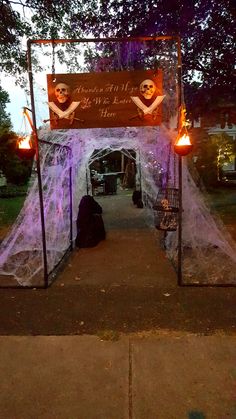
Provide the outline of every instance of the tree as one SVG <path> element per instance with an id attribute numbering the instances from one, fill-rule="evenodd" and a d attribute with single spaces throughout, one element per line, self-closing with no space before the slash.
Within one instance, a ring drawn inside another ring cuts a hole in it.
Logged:
<path id="1" fill-rule="evenodd" d="M 19 158 L 16 154 L 16 143 L 19 137 L 14 132 L 8 131 L 0 135 L 0 156 L 1 154 L 0 163 L 0 169 L 7 180 L 7 182 L 16 185 L 23 185 L 27 183 L 31 174 L 32 166 L 32 159 L 24 161 Z"/>
<path id="2" fill-rule="evenodd" d="M 27 70 L 26 57 L 25 49 L 22 46 L 22 41 L 24 36 L 30 36 L 30 29 L 29 24 L 25 21 L 24 17 L 17 11 L 13 9 L 15 2 L 6 1 L 2 0 L 0 3 L 0 43 L 1 65 L 1 69 L 7 73 L 15 76 L 17 81 L 20 82 L 21 80 L 21 74 Z"/>
<path id="3" fill-rule="evenodd" d="M 8 93 L 5 90 L 4 91 L 0 85 L 0 135 L 10 130 L 11 126 L 11 123 L 9 115 L 6 111 L 6 106 L 8 102 L 9 104 L 9 97 Z"/>
<path id="4" fill-rule="evenodd" d="M 65 37 L 102 37 L 117 36 L 115 37 L 150 35 L 174 35 L 179 34 L 182 40 L 183 66 L 183 78 L 185 85 L 186 100 L 189 111 L 196 117 L 206 111 L 211 105 L 224 97 L 235 103 L 236 90 L 235 71 L 234 67 L 236 55 L 236 47 L 235 43 L 236 27 L 235 23 L 236 9 L 234 0 L 167 0 L 161 0 L 140 2 L 139 0 L 90 0 L 84 1 L 72 0 L 68 2 L 64 0 L 29 0 L 11 1 L 3 0 L 1 10 L 4 15 L 1 25 L 0 32 L 1 40 L 5 41 L 0 47 L 2 58 L 2 69 L 20 75 L 21 68 L 25 72 L 26 66 L 25 47 L 21 47 L 22 36 L 46 38 Z M 65 59 L 62 49 L 58 52 L 61 59 Z M 13 8 L 21 6 L 21 15 Z"/>
<path id="5" fill-rule="evenodd" d="M 31 172 L 32 164 L 32 160 L 28 162 L 24 162 L 19 159 L 16 155 L 15 148 L 16 150 L 16 142 L 18 138 L 16 134 L 11 130 L 12 128 L 10 118 L 6 111 L 6 105 L 9 101 L 9 96 L 7 92 L 3 90 L 0 85 L 0 170 L 6 178 L 8 183 L 19 184 L 25 184 L 29 178 Z"/>
<path id="6" fill-rule="evenodd" d="M 222 181 L 223 172 L 222 168 L 224 164 L 230 162 L 231 157 L 235 156 L 235 142 L 233 138 L 224 133 L 211 135 L 209 136 L 205 130 L 201 129 L 197 129 L 191 133 L 194 140 L 195 147 L 194 154 L 196 160 L 195 167 L 201 180 L 206 187 L 211 187 L 216 185 L 218 181 Z"/>

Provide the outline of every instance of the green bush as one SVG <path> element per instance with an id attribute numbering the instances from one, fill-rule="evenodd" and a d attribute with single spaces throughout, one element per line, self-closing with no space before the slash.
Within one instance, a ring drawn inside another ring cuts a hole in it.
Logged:
<path id="1" fill-rule="evenodd" d="M 10 183 L 16 185 L 25 185 L 28 181 L 31 175 L 32 166 L 32 162 L 30 161 L 21 161 L 18 157 L 12 156 L 7 165 L 2 169 L 3 173 L 7 180 L 7 183 Z"/>
<path id="2" fill-rule="evenodd" d="M 25 185 L 28 181 L 31 175 L 32 165 L 33 159 L 27 160 L 21 160 L 16 154 L 16 143 L 18 138 L 16 134 L 12 132 L 5 132 L 0 135 L 0 169 L 7 180 L 7 182 L 16 185 Z"/>
<path id="3" fill-rule="evenodd" d="M 235 143 L 233 139 L 225 133 L 212 135 L 208 135 L 205 130 L 199 130 L 194 133 L 194 154 L 197 158 L 195 163 L 195 167 L 197 170 L 200 179 L 206 187 L 214 187 L 222 178 L 222 165 L 227 162 L 228 162 L 231 156 L 235 155 Z"/>

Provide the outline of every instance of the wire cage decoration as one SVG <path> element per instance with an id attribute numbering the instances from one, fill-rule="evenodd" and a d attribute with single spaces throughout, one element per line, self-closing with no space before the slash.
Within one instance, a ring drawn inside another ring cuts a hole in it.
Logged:
<path id="1" fill-rule="evenodd" d="M 166 186 L 161 188 L 158 193 L 156 201 L 153 206 L 154 212 L 154 220 L 155 226 L 158 230 L 171 231 L 176 231 L 179 225 L 180 217 L 180 190 L 175 187 L 175 153 L 174 156 L 174 187 L 169 187 L 170 173 L 171 147 L 171 143 L 170 142 L 168 153 L 167 163 L 166 182 Z M 176 154 L 180 156 L 185 156 L 191 152 L 193 147 L 189 137 L 187 128 L 188 124 L 188 121 L 186 121 L 186 109 L 184 104 L 181 104 L 179 111 L 179 132 L 173 147 Z"/>
<path id="2" fill-rule="evenodd" d="M 175 155 L 174 158 L 174 168 L 173 166 L 174 174 L 174 185 L 169 187 L 170 181 L 170 171 L 171 149 L 171 142 L 168 149 L 167 166 L 165 185 L 161 187 L 158 192 L 156 200 L 153 206 L 154 214 L 154 223 L 155 227 L 159 230 L 168 231 L 176 231 L 179 223 L 179 189 L 175 187 L 176 182 L 175 175 Z"/>
<path id="3" fill-rule="evenodd" d="M 173 231 L 177 230 L 179 219 L 179 190 L 176 188 L 170 188 L 161 188 L 158 193 L 156 200 L 153 206 L 154 214 L 154 221 L 155 227 L 159 230 L 169 231 Z"/>

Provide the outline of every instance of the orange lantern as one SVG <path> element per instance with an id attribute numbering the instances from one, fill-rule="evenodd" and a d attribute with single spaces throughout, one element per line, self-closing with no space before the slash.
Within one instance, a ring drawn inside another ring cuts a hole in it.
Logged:
<path id="1" fill-rule="evenodd" d="M 192 143 L 191 143 L 189 135 L 187 131 L 187 129 L 185 132 L 181 132 L 177 137 L 176 141 L 174 145 L 174 152 L 181 156 L 185 156 L 189 154 L 192 151 L 193 147 Z"/>
<path id="2" fill-rule="evenodd" d="M 31 137 L 32 136 L 28 135 L 24 137 L 19 137 L 19 138 L 16 145 L 16 153 L 18 156 L 19 157 L 23 159 L 32 159 L 35 154 L 35 150 L 32 144 Z"/>
<path id="3" fill-rule="evenodd" d="M 186 119 L 186 109 L 183 103 L 180 108 L 179 117 L 179 133 L 177 137 L 174 145 L 174 149 L 175 153 L 181 156 L 185 156 L 189 154 L 192 150 L 193 146 L 190 140 L 190 137 L 187 130 L 188 122 Z"/>
<path id="4" fill-rule="evenodd" d="M 32 137 L 35 131 L 34 128 L 32 121 L 29 115 L 28 111 L 31 111 L 27 107 L 23 107 L 23 120 L 25 127 L 25 131 L 27 131 L 26 128 L 26 119 L 27 119 L 33 132 L 32 133 L 31 135 L 25 135 L 19 136 L 18 140 L 16 144 L 16 154 L 22 159 L 32 159 L 34 156 L 36 151 L 32 143 Z"/>

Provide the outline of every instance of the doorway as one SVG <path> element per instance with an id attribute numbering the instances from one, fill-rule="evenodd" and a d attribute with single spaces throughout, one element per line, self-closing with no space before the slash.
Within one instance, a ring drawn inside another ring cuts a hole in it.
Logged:
<path id="1" fill-rule="evenodd" d="M 119 193 L 124 190 L 132 190 L 140 189 L 140 168 L 137 162 L 137 152 L 133 149 L 124 149 L 118 150 L 105 149 L 101 150 L 95 150 L 91 156 L 88 165 L 88 173 L 87 178 L 88 182 L 87 189 L 89 192 L 90 188 L 89 182 L 91 184 L 92 196 L 105 195 L 113 195 Z"/>

